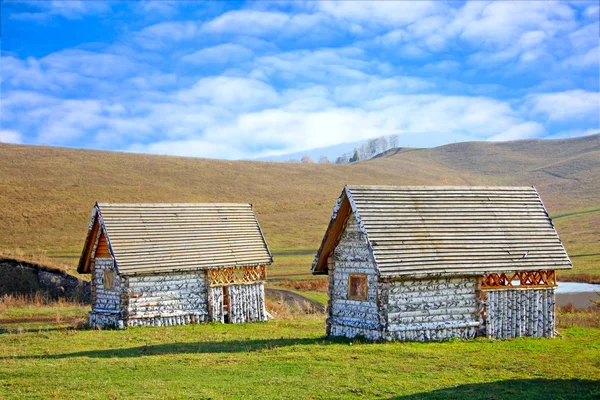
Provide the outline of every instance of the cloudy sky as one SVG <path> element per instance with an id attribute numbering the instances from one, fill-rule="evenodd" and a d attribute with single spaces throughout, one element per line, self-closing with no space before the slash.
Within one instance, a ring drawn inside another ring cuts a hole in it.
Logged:
<path id="1" fill-rule="evenodd" d="M 502 140 L 568 137 L 597 133 L 600 129 L 599 58 L 599 1 L 442 2 L 438 1 L 335 2 L 203 2 L 1 1 L 1 116 L 0 141 L 7 142 L 232 159 L 272 156 L 392 134 L 421 137 L 422 144 L 471 140 Z"/>

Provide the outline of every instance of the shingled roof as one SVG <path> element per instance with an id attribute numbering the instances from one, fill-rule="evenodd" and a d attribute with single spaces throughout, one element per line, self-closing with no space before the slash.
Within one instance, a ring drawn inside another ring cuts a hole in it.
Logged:
<path id="1" fill-rule="evenodd" d="M 313 274 L 327 274 L 327 260 L 336 246 L 348 217 L 354 213 L 362 231 L 366 236 L 367 245 L 381 276 L 445 275 L 478 274 L 497 272 L 548 270 L 572 268 L 572 264 L 557 234 L 537 191 L 532 187 L 458 187 L 346 186 L 337 202 L 330 224 L 312 266 Z"/>
<path id="2" fill-rule="evenodd" d="M 79 263 L 78 272 L 88 274 L 90 249 L 101 234 L 106 237 L 110 253 L 113 257 L 120 274 L 132 274 L 204 269 L 224 267 L 263 265 L 272 263 L 272 257 L 250 204 L 217 203 L 181 204 L 121 204 L 97 203 L 94 207 L 85 246 Z M 95 225 L 101 227 L 102 231 L 94 230 Z"/>

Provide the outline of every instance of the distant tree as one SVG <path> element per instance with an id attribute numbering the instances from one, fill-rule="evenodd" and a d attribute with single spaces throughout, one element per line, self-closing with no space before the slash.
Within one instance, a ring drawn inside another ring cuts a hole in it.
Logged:
<path id="1" fill-rule="evenodd" d="M 360 159 L 359 149 L 355 149 L 354 154 L 349 160 L 350 163 L 356 162 L 360 160 L 361 158 Z"/>
<path id="2" fill-rule="evenodd" d="M 389 144 L 392 149 L 394 149 L 398 148 L 399 142 L 399 136 L 396 134 L 394 134 L 389 136 Z"/>
<path id="3" fill-rule="evenodd" d="M 291 163 L 297 163 L 300 161 L 297 159 L 291 158 L 286 162 Z"/>
<path id="4" fill-rule="evenodd" d="M 345 153 L 340 156 L 336 158 L 335 163 L 338 164 L 345 164 L 349 162 L 350 158 L 351 158 L 350 153 Z"/>
<path id="5" fill-rule="evenodd" d="M 302 163 L 315 163 L 315 160 L 311 157 L 307 155 L 306 155 L 302 157 L 301 160 Z"/>
<path id="6" fill-rule="evenodd" d="M 382 136 L 379 138 L 380 148 L 381 152 L 385 152 L 388 148 L 388 142 L 385 137 L 386 136 Z"/>
<path id="7" fill-rule="evenodd" d="M 370 158 L 374 156 L 379 153 L 380 146 L 378 137 L 374 139 L 369 139 L 367 143 L 367 150 L 369 155 L 368 158 Z"/>
<path id="8" fill-rule="evenodd" d="M 366 143 L 362 145 L 361 145 L 358 150 L 359 155 L 359 159 L 363 159 L 364 160 L 370 158 L 370 152 L 367 144 Z"/>
<path id="9" fill-rule="evenodd" d="M 327 156 L 324 155 L 319 158 L 319 163 L 330 163 L 330 162 L 327 157 Z"/>

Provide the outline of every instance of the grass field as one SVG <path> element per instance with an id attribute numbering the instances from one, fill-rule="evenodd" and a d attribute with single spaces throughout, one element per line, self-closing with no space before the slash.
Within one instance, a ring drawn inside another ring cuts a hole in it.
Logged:
<path id="1" fill-rule="evenodd" d="M 558 339 L 537 339 L 453 341 L 440 343 L 366 343 L 355 340 L 331 340 L 324 337 L 324 321 L 321 315 L 309 315 L 297 320 L 238 325 L 213 324 L 163 328 L 142 328 L 123 331 L 104 331 L 60 329 L 46 331 L 0 334 L 0 398 L 55 398 L 68 399 L 141 397 L 158 399 L 179 398 L 331 398 L 480 399 L 597 399 L 600 395 L 600 329 L 573 328 L 562 330 Z"/>
<path id="2" fill-rule="evenodd" d="M 575 266 L 574 270 L 562 271 L 560 276 L 564 278 L 584 277 L 584 281 L 600 283 L 600 208 L 589 208 L 591 209 L 577 210 L 570 213 L 554 215 L 552 217 L 557 231 L 560 232 L 563 242 Z"/>
<path id="3" fill-rule="evenodd" d="M 384 157 L 346 165 L 320 164 L 301 164 L 211 160 L 202 159 L 0 144 L 0 252 L 6 256 L 13 255 L 74 271 L 84 240 L 91 210 L 95 201 L 113 202 L 252 202 L 276 262 L 268 273 L 272 279 L 295 279 L 309 277 L 310 265 L 327 226 L 334 203 L 345 184 L 442 185 L 535 185 L 549 211 L 556 219 L 556 226 L 575 265 L 574 271 L 560 272 L 560 279 L 584 274 L 600 279 L 600 175 L 600 134 L 567 140 L 490 143 L 480 142 L 460 143 L 429 149 L 392 150 Z"/>

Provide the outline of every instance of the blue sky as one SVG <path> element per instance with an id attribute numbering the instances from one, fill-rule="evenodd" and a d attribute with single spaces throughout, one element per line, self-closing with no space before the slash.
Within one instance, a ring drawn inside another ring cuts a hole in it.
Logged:
<path id="1" fill-rule="evenodd" d="M 275 156 L 392 134 L 418 141 L 423 146 L 460 141 L 571 137 L 600 132 L 599 55 L 599 1 L 441 2 L 437 1 L 335 2 L 202 2 L 2 1 L 1 141 L 6 142 L 232 159 Z"/>

